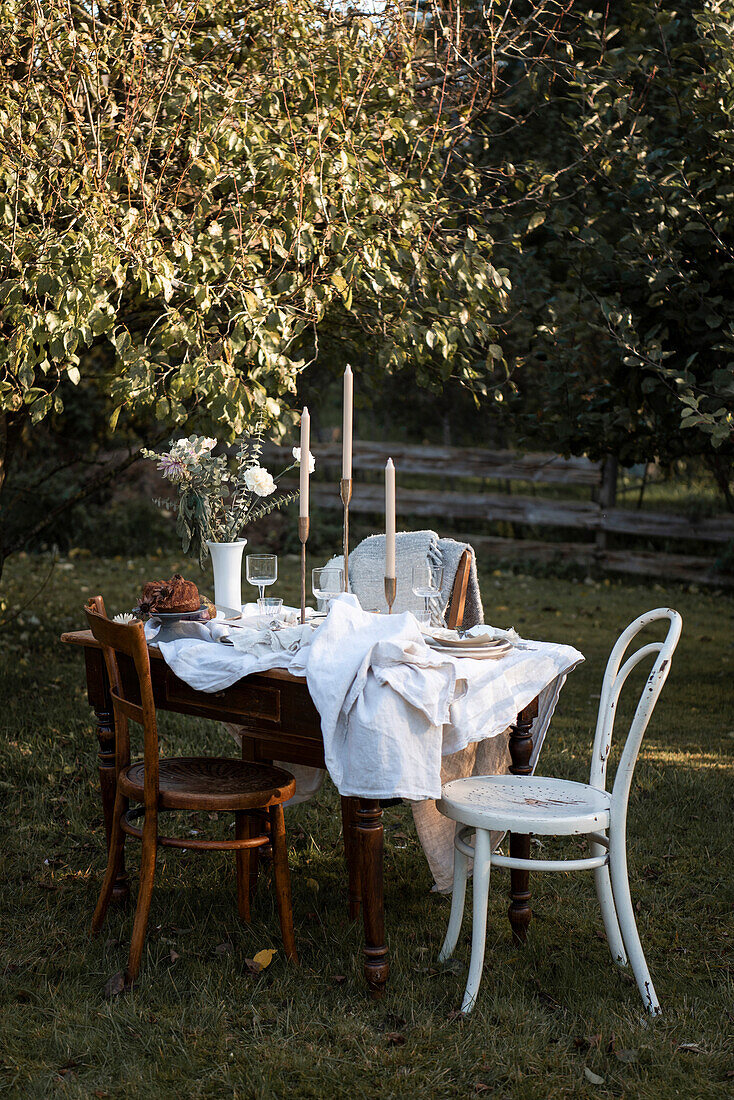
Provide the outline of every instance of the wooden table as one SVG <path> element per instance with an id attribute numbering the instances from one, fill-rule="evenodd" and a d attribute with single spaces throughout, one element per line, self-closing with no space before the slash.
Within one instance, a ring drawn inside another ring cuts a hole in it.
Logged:
<path id="1" fill-rule="evenodd" d="M 280 669 L 247 676 L 226 689 L 212 693 L 194 690 L 173 674 L 157 648 L 150 647 L 151 669 L 156 708 L 241 725 L 246 729 L 242 750 L 244 759 L 268 762 L 273 760 L 324 768 L 324 750 L 319 716 L 304 680 Z M 384 989 L 389 973 L 388 951 L 385 943 L 382 809 L 378 799 L 342 798 L 342 817 L 349 886 L 349 915 L 356 920 L 362 907 L 364 924 L 364 973 L 369 989 L 378 997 Z M 98 764 L 102 804 L 108 844 L 116 790 L 114 729 L 109 687 L 101 649 L 89 630 L 62 634 L 62 642 L 80 647 L 84 651 L 88 698 L 96 717 L 96 730 L 99 743 Z M 510 733 L 511 770 L 514 774 L 529 775 L 532 746 L 531 726 L 537 711 L 537 698 L 518 717 Z M 515 940 L 523 942 L 531 919 L 529 871 L 512 870 L 509 917 Z M 529 837 L 512 835 L 509 846 L 512 855 L 529 859 Z M 129 885 L 123 862 L 113 895 L 120 901 L 128 896 Z M 131 663 L 120 653 L 120 673 L 127 686 L 136 683 Z"/>

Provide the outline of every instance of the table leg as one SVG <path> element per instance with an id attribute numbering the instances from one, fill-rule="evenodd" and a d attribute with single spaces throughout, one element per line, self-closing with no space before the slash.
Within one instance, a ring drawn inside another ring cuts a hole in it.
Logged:
<path id="1" fill-rule="evenodd" d="M 531 730 L 532 724 L 538 712 L 538 702 L 537 697 L 530 705 L 518 714 L 515 724 L 510 727 L 509 747 L 512 763 L 509 770 L 514 775 L 530 775 L 532 770 L 530 762 L 533 746 Z M 529 871 L 525 869 L 510 869 L 510 896 L 511 900 L 508 913 L 514 939 L 519 944 L 525 942 L 532 915 L 530 904 L 531 895 Z M 530 836 L 512 833 L 510 837 L 510 857 L 526 859 L 530 858 Z"/>
<path id="2" fill-rule="evenodd" d="M 356 814 L 356 837 L 359 848 L 359 865 L 361 877 L 363 913 L 365 936 L 365 954 L 364 975 L 374 998 L 382 996 L 389 972 L 388 953 L 385 943 L 383 873 L 383 836 L 382 809 L 378 800 L 359 799 Z"/>
<path id="3" fill-rule="evenodd" d="M 361 900 L 361 882 L 359 866 L 359 846 L 356 840 L 355 827 L 356 821 L 357 799 L 342 796 L 341 801 L 342 821 L 345 856 L 348 875 L 348 910 L 350 920 L 355 920 L 359 915 Z"/>

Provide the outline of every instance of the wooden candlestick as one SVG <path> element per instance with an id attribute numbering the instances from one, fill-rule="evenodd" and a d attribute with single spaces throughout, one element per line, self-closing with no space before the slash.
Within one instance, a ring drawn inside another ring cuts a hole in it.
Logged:
<path id="1" fill-rule="evenodd" d="M 349 589 L 348 560 L 349 562 L 349 508 L 352 492 L 352 477 L 347 478 L 342 478 L 340 484 L 340 493 L 344 511 L 343 528 L 343 547 L 344 569 L 344 590 L 346 593 Z"/>
<path id="2" fill-rule="evenodd" d="M 388 577 L 386 576 L 384 580 L 385 593 L 386 601 L 388 605 L 388 613 L 392 614 L 392 607 L 396 597 L 396 592 L 397 582 L 395 577 Z"/>
<path id="3" fill-rule="evenodd" d="M 301 624 L 305 624 L 306 594 L 306 545 L 309 535 L 309 517 L 299 517 L 298 524 L 298 533 L 301 544 L 301 607 L 300 620 Z"/>

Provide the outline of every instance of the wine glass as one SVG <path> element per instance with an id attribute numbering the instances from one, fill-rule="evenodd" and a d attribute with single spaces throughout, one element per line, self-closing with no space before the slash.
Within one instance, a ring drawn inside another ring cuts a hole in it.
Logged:
<path id="1" fill-rule="evenodd" d="M 344 579 L 344 572 L 342 568 L 333 566 L 329 566 L 312 569 L 312 589 L 314 597 L 319 601 L 328 602 L 343 591 Z"/>
<path id="2" fill-rule="evenodd" d="M 246 555 L 246 576 L 249 583 L 259 588 L 259 599 L 264 599 L 266 587 L 276 582 L 277 578 L 277 555 Z"/>
<path id="3" fill-rule="evenodd" d="M 423 598 L 424 604 L 422 620 L 430 622 L 431 616 L 429 602 L 431 598 L 440 597 L 443 581 L 443 566 L 434 564 L 427 560 L 418 564 L 413 565 L 412 572 L 412 593 L 418 597 Z"/>

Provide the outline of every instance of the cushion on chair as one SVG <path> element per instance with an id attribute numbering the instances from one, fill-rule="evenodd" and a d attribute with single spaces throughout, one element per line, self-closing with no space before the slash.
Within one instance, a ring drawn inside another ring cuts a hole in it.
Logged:
<path id="1" fill-rule="evenodd" d="M 285 801 L 295 793 L 295 780 L 290 773 L 281 768 L 234 759 L 204 757 L 200 758 L 162 758 L 159 762 L 159 806 L 165 809 L 237 810 L 262 808 Z M 144 789 L 144 764 L 139 762 L 124 768 L 119 777 L 119 786 L 124 796 L 142 802 Z"/>
<path id="2" fill-rule="evenodd" d="M 442 787 L 442 798 L 437 804 L 439 810 L 451 819 L 476 828 L 546 835 L 578 835 L 603 830 L 609 826 L 611 797 L 608 792 L 580 783 L 553 778 L 509 775 L 472 776 L 452 781 Z"/>

